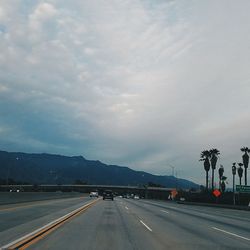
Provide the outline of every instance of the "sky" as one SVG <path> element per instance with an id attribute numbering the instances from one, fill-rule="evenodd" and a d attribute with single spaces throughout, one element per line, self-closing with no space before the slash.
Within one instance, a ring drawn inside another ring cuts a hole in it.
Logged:
<path id="1" fill-rule="evenodd" d="M 221 153 L 218 163 L 223 165 L 230 184 L 232 179 L 231 170 L 232 163 L 241 161 L 241 147 L 250 145 L 249 125 L 250 121 L 250 0 L 234 0 L 180 0 L 176 1 L 160 0 L 49 0 L 45 1 L 29 0 L 0 0 L 0 150 L 13 151 L 62 154 L 70 156 L 81 155 L 88 159 L 100 160 L 106 163 L 130 167 L 135 170 L 141 170 L 160 175 L 171 175 L 173 165 L 177 177 L 189 179 L 201 184 L 205 184 L 205 173 L 202 162 L 199 162 L 200 152 L 205 149 L 218 148 Z M 216 182 L 219 176 L 216 170 Z"/>

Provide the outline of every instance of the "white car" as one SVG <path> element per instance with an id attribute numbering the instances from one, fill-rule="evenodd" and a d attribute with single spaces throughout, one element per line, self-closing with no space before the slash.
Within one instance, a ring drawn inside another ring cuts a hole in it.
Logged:
<path id="1" fill-rule="evenodd" d="M 138 200 L 139 198 L 139 196 L 138 195 L 134 195 L 134 199 Z"/>
<path id="2" fill-rule="evenodd" d="M 99 197 L 98 192 L 94 191 L 96 192 L 90 192 L 90 197 L 97 197 L 98 198 Z"/>

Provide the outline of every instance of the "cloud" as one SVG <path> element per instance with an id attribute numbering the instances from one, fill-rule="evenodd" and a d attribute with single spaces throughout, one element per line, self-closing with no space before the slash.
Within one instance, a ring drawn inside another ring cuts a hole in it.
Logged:
<path id="1" fill-rule="evenodd" d="M 220 163 L 227 165 L 226 175 L 230 176 L 230 164 L 241 157 L 240 147 L 246 145 L 250 139 L 247 131 L 250 87 L 249 59 L 250 49 L 248 2 L 243 0 L 241 4 L 212 1 L 205 2 L 191 1 L 123 1 L 115 0 L 110 3 L 106 1 L 62 1 L 53 0 L 49 1 L 34 1 L 27 3 L 3 1 L 0 8 L 0 122 L 1 148 L 12 151 L 45 152 L 58 153 L 70 155 L 81 154 L 87 158 L 98 159 L 111 164 L 127 165 L 135 169 L 148 171 L 157 174 L 172 174 L 169 165 L 175 165 L 180 177 L 192 179 L 201 183 L 204 175 L 202 164 L 198 162 L 200 151 L 206 148 L 217 147 L 222 151 Z"/>

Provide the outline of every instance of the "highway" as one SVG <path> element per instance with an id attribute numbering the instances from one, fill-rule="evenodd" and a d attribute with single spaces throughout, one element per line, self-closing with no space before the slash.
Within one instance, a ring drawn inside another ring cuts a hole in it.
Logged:
<path id="1" fill-rule="evenodd" d="M 250 212 L 246 211 L 232 210 L 223 208 L 203 207 L 198 206 L 177 204 L 173 202 L 146 200 L 137 200 L 117 198 L 113 200 L 91 199 L 88 197 L 81 197 L 75 198 L 62 199 L 54 201 L 45 201 L 5 206 L 0 206 L 0 246 L 10 246 L 9 243 L 13 242 L 17 239 L 27 234 L 72 211 L 84 207 L 82 210 L 56 227 L 52 230 L 25 245 L 21 249 L 81 249 L 92 250 L 133 249 L 250 249 Z M 90 202 L 94 203 L 87 206 Z"/>

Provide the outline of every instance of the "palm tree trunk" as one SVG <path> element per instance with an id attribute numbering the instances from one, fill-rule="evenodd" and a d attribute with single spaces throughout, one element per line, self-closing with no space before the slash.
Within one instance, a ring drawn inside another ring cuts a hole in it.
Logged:
<path id="1" fill-rule="evenodd" d="M 241 177 L 240 179 L 240 186 L 241 184 Z"/>
<path id="2" fill-rule="evenodd" d="M 206 171 L 206 190 L 208 190 L 208 171 Z"/>
<path id="3" fill-rule="evenodd" d="M 245 184 L 247 187 L 247 168 L 245 168 Z"/>
<path id="4" fill-rule="evenodd" d="M 212 192 L 214 189 L 214 169 L 212 169 Z"/>

